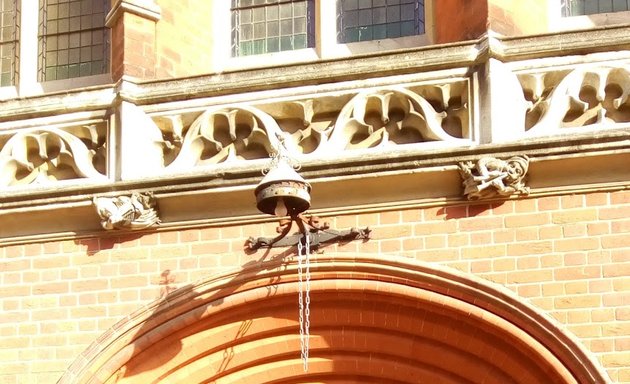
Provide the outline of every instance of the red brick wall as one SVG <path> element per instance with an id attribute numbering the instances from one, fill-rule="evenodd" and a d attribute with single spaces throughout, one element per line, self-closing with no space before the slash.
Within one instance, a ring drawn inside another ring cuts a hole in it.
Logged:
<path id="1" fill-rule="evenodd" d="M 435 43 L 445 43 L 477 39 L 489 29 L 504 36 L 514 36 L 547 32 L 549 28 L 549 0 L 541 0 L 522 1 L 514 0 L 440 0 L 433 3 L 433 9 L 435 36 Z"/>
<path id="2" fill-rule="evenodd" d="M 433 7 L 434 29 L 435 34 L 434 39 L 435 43 L 445 43 L 477 39 L 487 31 L 488 13 L 488 2 L 485 0 L 439 0 L 433 2 Z"/>
<path id="3" fill-rule="evenodd" d="M 230 40 L 230 36 L 216 36 L 216 31 L 213 27 L 213 3 L 206 0 L 154 0 L 160 8 L 160 19 L 155 21 L 129 13 L 125 14 L 121 21 L 112 26 L 112 76 L 116 80 L 124 74 L 143 79 L 184 77 L 212 73 L 212 58 L 218 52 L 213 52 L 215 39 Z M 432 14 L 435 43 L 447 43 L 477 39 L 490 29 L 498 33 L 510 36 L 537 33 L 542 33 L 548 30 L 548 0 L 534 0 L 526 2 L 510 0 L 441 0 L 432 2 Z"/>
<path id="4" fill-rule="evenodd" d="M 374 238 L 366 242 L 355 241 L 342 246 L 332 245 L 322 248 L 326 252 L 360 252 L 378 254 L 385 258 L 390 254 L 397 254 L 427 262 L 438 263 L 477 275 L 507 287 L 566 326 L 602 363 L 615 383 L 630 383 L 630 191 L 622 191 L 545 197 L 492 203 L 466 204 L 443 207 L 421 207 L 394 211 L 370 212 L 331 218 L 332 227 L 371 226 Z M 247 236 L 275 235 L 275 222 L 264 224 L 237 225 L 87 239 L 13 245 L 0 248 L 0 337 L 0 383 L 54 383 L 74 358 L 105 330 L 134 310 L 177 288 L 211 275 L 221 273 L 262 257 L 264 253 L 246 254 L 242 249 Z M 283 250 L 273 249 L 266 257 L 282 254 Z"/>
<path id="5" fill-rule="evenodd" d="M 112 76 L 115 81 L 126 75 L 141 79 L 166 78 L 181 77 L 212 73 L 211 61 L 214 36 L 212 25 L 212 2 L 204 0 L 160 0 L 155 2 L 159 7 L 159 20 L 154 20 L 149 17 L 121 11 L 121 16 L 112 21 Z"/>
<path id="6" fill-rule="evenodd" d="M 489 18 L 490 29 L 502 35 L 513 36 L 547 32 L 549 23 L 548 18 L 549 9 L 548 0 L 532 0 L 528 1 L 508 0 L 491 0 L 489 3 Z"/>
<path id="7" fill-rule="evenodd" d="M 124 75 L 128 75 L 138 78 L 151 78 L 155 77 L 156 58 L 155 49 L 155 22 L 140 16 L 128 12 L 123 14 L 115 22 L 112 26 L 112 77 L 115 81 L 119 79 Z"/>
<path id="8" fill-rule="evenodd" d="M 190 76 L 211 73 L 212 53 L 212 45 L 214 38 L 212 16 L 212 1 L 202 0 L 156 0 L 161 9 L 161 18 L 156 25 L 157 51 L 157 77 L 164 78 Z"/>

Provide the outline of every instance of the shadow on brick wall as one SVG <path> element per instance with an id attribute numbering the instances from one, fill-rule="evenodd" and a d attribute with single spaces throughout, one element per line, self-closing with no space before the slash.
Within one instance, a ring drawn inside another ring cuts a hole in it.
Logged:
<path id="1" fill-rule="evenodd" d="M 287 263 L 286 258 L 296 254 L 296 248 L 292 247 L 274 255 L 270 256 L 272 249 L 266 249 L 260 258 L 246 262 L 230 281 L 237 284 L 226 283 L 224 288 L 215 292 L 209 297 L 200 296 L 194 289 L 195 285 L 191 283 L 177 289 L 174 285 L 174 278 L 170 270 L 166 270 L 161 273 L 160 285 L 161 298 L 152 304 L 156 307 L 135 333 L 135 339 L 131 345 L 133 349 L 130 360 L 129 365 L 124 365 L 115 375 L 117 380 L 123 377 L 132 377 L 144 372 L 153 370 L 163 366 L 182 352 L 182 340 L 188 333 L 193 334 L 201 331 L 192 325 L 201 321 L 204 313 L 210 307 L 221 305 L 224 298 L 231 295 L 242 285 L 238 282 L 247 283 L 252 275 L 262 271 L 286 268 Z M 227 368 L 234 355 L 233 348 L 227 347 L 224 353 L 223 360 L 216 373 L 219 374 Z M 243 321 L 238 331 L 234 337 L 234 341 L 245 336 L 252 321 Z M 154 350 L 154 341 L 169 338 L 169 348 L 165 350 Z M 279 278 L 272 278 L 269 285 L 269 297 L 275 294 L 274 288 L 279 282 Z M 187 326 L 182 326 L 177 316 L 185 316 Z M 174 314 L 168 312 L 175 307 L 182 313 Z M 119 328 L 125 324 L 117 324 L 113 328 Z M 133 314 L 128 318 L 134 318 Z"/>

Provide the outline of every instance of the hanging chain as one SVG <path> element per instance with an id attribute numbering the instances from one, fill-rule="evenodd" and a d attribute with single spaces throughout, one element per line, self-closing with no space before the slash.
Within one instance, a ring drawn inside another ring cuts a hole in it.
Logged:
<path id="1" fill-rule="evenodd" d="M 303 267 L 302 263 L 303 245 L 301 241 L 298 241 L 298 285 L 299 295 L 298 299 L 299 311 L 299 325 L 301 352 L 301 357 L 303 361 L 305 372 L 307 368 L 307 363 L 304 363 L 304 353 L 305 349 L 304 332 L 304 311 L 303 288 Z"/>
<path id="2" fill-rule="evenodd" d="M 301 349 L 301 358 L 303 362 L 304 372 L 308 371 L 309 344 L 310 334 L 310 237 L 309 233 L 304 233 L 304 245 L 301 240 L 298 243 L 298 280 L 299 300 L 298 298 L 299 310 L 300 341 Z"/>
<path id="3" fill-rule="evenodd" d="M 310 278 L 311 280 L 310 271 L 310 256 L 311 252 L 310 247 L 310 235 L 308 232 L 305 236 L 305 259 L 306 263 L 305 270 L 306 279 L 305 302 L 304 314 L 305 320 L 305 331 L 304 329 L 305 337 L 305 350 L 303 351 L 304 367 L 305 371 L 309 370 L 308 369 L 309 346 L 310 340 Z"/>

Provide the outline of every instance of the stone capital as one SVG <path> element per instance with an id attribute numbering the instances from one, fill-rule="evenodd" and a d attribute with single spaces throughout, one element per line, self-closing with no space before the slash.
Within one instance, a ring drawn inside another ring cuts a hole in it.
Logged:
<path id="1" fill-rule="evenodd" d="M 107 14 L 105 23 L 107 27 L 111 28 L 124 13 L 130 13 L 151 21 L 156 22 L 161 19 L 161 8 L 151 0 L 117 0 L 112 7 L 109 13 Z"/>

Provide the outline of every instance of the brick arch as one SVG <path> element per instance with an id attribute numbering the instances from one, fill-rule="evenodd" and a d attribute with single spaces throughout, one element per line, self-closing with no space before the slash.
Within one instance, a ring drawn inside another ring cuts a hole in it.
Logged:
<path id="1" fill-rule="evenodd" d="M 608 379 L 598 365 L 578 343 L 547 317 L 519 299 L 510 291 L 481 279 L 450 269 L 402 258 L 352 254 L 315 255 L 311 283 L 311 332 L 309 370 L 305 373 L 302 368 L 297 320 L 297 267 L 294 259 L 258 262 L 234 272 L 179 289 L 166 298 L 132 314 L 97 340 L 78 358 L 61 379 L 60 383 L 271 383 L 275 384 L 312 383 L 419 383 L 608 383 Z"/>

